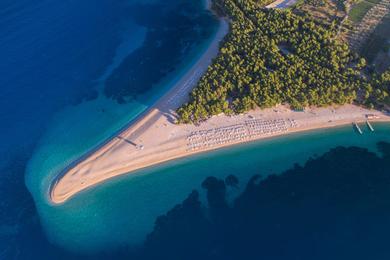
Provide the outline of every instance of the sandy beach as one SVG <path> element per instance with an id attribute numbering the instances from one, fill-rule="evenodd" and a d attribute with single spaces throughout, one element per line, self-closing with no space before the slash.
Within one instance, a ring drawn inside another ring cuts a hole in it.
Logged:
<path id="1" fill-rule="evenodd" d="M 228 32 L 230 26 L 226 20 L 222 20 L 214 39 L 205 52 L 189 71 L 152 107 L 145 112 L 126 129 L 90 154 L 76 162 L 59 175 L 53 184 L 50 191 L 50 197 L 53 203 L 57 204 L 62 203 L 79 192 L 116 176 L 130 173 L 137 170 L 171 160 L 232 145 L 303 131 L 332 127 L 349 124 L 353 127 L 354 122 L 366 123 L 367 115 L 370 115 L 370 121 L 390 121 L 390 117 L 378 111 L 365 109 L 354 105 L 346 105 L 337 107 L 319 108 L 308 108 L 302 112 L 292 111 L 285 105 L 263 110 L 257 109 L 244 114 L 232 116 L 221 115 L 212 117 L 208 120 L 197 125 L 175 125 L 175 110 L 188 99 L 188 95 L 212 61 L 218 53 L 220 42 Z"/>
<path id="2" fill-rule="evenodd" d="M 295 112 L 284 106 L 261 110 L 255 110 L 245 114 L 233 116 L 216 116 L 198 125 L 175 125 L 172 120 L 173 113 L 163 111 L 155 108 L 125 132 L 116 137 L 100 149 L 65 173 L 56 183 L 51 192 L 51 198 L 54 203 L 62 203 L 80 191 L 111 178 L 160 163 L 179 158 L 232 145 L 304 131 L 322 128 L 329 128 L 349 124 L 353 128 L 353 123 L 366 124 L 367 114 L 373 118 L 369 122 L 390 121 L 390 117 L 378 111 L 369 110 L 353 105 L 345 105 L 340 107 L 318 108 L 307 109 L 303 112 Z"/>

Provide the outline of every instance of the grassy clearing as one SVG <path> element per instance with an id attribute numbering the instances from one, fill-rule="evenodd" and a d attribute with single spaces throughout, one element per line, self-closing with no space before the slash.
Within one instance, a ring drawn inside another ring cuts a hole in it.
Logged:
<path id="1" fill-rule="evenodd" d="M 387 52 L 389 47 L 389 43 L 388 42 L 390 38 L 390 15 L 388 15 L 383 20 L 377 27 L 366 43 L 364 44 L 362 48 L 361 53 L 370 63 L 374 61 L 377 56 L 380 52 Z"/>
<path id="2" fill-rule="evenodd" d="M 298 14 L 302 12 L 310 16 L 314 19 L 325 23 L 330 24 L 335 21 L 337 22 L 341 21 L 346 14 L 345 11 L 345 7 L 342 0 L 298 0 L 299 4 L 295 4 L 295 10 Z"/>
<path id="3" fill-rule="evenodd" d="M 387 41 L 385 38 L 378 35 L 373 35 L 363 46 L 361 50 L 361 54 L 366 58 L 369 63 L 372 63 L 375 59 L 379 52 L 383 50 L 387 45 Z"/>
<path id="4" fill-rule="evenodd" d="M 388 14 L 378 26 L 375 31 L 375 34 L 386 36 L 389 40 L 390 38 L 390 14 Z"/>
<path id="5" fill-rule="evenodd" d="M 365 1 L 375 4 L 377 4 L 382 1 L 380 0 L 367 0 Z"/>
<path id="6" fill-rule="evenodd" d="M 363 0 L 354 5 L 351 10 L 349 14 L 349 20 L 350 20 L 355 23 L 357 23 L 361 21 L 365 15 L 375 4 L 372 3 L 367 1 Z M 374 1 L 376 0 L 372 0 L 370 1 Z"/>

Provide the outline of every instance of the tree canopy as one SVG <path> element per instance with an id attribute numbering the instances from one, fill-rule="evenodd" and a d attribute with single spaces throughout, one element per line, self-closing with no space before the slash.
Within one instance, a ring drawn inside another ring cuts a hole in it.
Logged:
<path id="1" fill-rule="evenodd" d="M 344 104 L 356 101 L 367 105 L 374 106 L 381 102 L 388 101 L 389 85 L 389 73 L 381 75 L 368 75 L 363 71 L 366 65 L 364 60 L 351 52 L 347 45 L 335 39 L 337 29 L 332 26 L 320 23 L 305 15 L 298 15 L 289 10 L 264 9 L 260 1 L 248 0 L 214 0 L 214 7 L 219 13 L 228 17 L 231 21 L 231 29 L 221 46 L 219 54 L 191 93 L 189 102 L 178 108 L 179 122 L 184 123 L 200 121 L 221 113 L 230 114 L 241 113 L 257 107 L 264 108 L 271 107 L 278 104 L 287 103 L 294 109 L 301 109 L 307 106 L 326 106 L 334 104 Z M 387 88 L 383 86 L 383 82 L 387 82 Z"/>

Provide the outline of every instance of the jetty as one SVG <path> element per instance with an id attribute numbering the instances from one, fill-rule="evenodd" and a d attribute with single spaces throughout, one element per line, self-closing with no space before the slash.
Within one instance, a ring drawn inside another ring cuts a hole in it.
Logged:
<path id="1" fill-rule="evenodd" d="M 355 121 L 353 124 L 357 131 L 361 134 L 363 134 L 363 132 L 359 126 Z"/>
<path id="2" fill-rule="evenodd" d="M 366 123 L 370 130 L 370 131 L 374 132 L 374 129 L 370 122 L 367 120 Z"/>
<path id="3" fill-rule="evenodd" d="M 176 106 L 169 102 L 170 95 L 156 104 L 151 110 L 109 141 L 61 172 L 53 182 L 50 191 L 51 201 L 55 204 L 61 204 L 78 193 L 114 177 L 125 174 L 132 173 L 138 170 L 165 162 L 233 145 L 299 132 L 348 124 L 352 122 L 361 122 L 365 115 L 373 111 L 353 105 L 349 105 L 327 108 L 309 108 L 310 113 L 293 112 L 288 106 L 279 105 L 277 108 L 255 109 L 246 114 L 238 115 L 223 115 L 214 117 L 196 124 L 177 124 L 172 119 Z M 372 119 L 371 122 L 376 121 L 390 122 L 390 117 L 376 110 L 375 114 L 380 115 L 380 119 Z M 187 77 L 176 87 L 186 87 Z M 362 130 L 354 123 L 357 130 L 362 134 Z M 170 93 L 173 95 L 178 92 Z"/>

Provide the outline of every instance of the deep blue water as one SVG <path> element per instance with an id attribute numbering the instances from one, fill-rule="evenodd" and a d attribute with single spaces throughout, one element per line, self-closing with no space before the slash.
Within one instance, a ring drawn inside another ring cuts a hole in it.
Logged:
<path id="1" fill-rule="evenodd" d="M 125 30 L 136 30 L 136 25 L 132 23 L 123 8 L 123 1 L 98 1 L 93 4 L 76 1 L 64 1 L 60 2 L 46 1 L 6 1 L 1 2 L 1 15 L 0 26 L 2 34 L 0 46 L 2 76 L 0 80 L 1 90 L 1 117 L 2 123 L 1 134 L 12 137 L 4 140 L 1 147 L 2 154 L 15 145 L 25 147 L 26 140 L 30 146 L 41 134 L 55 112 L 67 105 L 78 102 L 84 98 L 95 95 L 96 89 L 95 81 L 110 62 L 121 39 L 121 33 Z M 28 129 L 29 136 L 25 136 Z"/>
<path id="2" fill-rule="evenodd" d="M 360 146 L 376 152 L 376 144 L 380 141 L 390 141 L 390 124 L 378 124 L 374 133 L 365 130 L 365 135 L 358 135 L 349 127 L 305 133 L 235 147 L 171 162 L 112 180 L 80 194 L 61 206 L 50 205 L 47 196 L 48 188 L 53 177 L 70 162 L 110 136 L 164 93 L 170 86 L 200 54 L 212 37 L 218 23 L 203 7 L 201 1 L 174 0 L 162 1 L 158 0 L 142 1 L 130 0 L 82 2 L 73 0 L 59 2 L 23 0 L 18 1 L 2 0 L 0 4 L 0 105 L 0 259 L 72 259 L 81 254 L 100 254 L 105 259 L 129 254 L 128 249 L 140 246 L 148 234 L 153 231 L 156 218 L 164 214 L 186 198 L 192 189 L 202 190 L 200 185 L 205 178 L 212 175 L 221 178 L 234 173 L 244 184 L 255 174 L 267 175 L 285 171 L 297 163 L 302 164 L 311 157 L 320 155 L 337 146 Z M 226 194 L 230 202 L 245 186 Z M 160 235 L 164 241 L 169 241 L 170 228 Z M 152 242 L 159 241 L 159 233 L 153 232 Z M 205 203 L 207 194 L 200 192 L 200 200 Z M 358 160 L 364 160 L 372 155 L 362 154 Z M 355 164 L 350 157 L 346 164 Z"/>
<path id="3" fill-rule="evenodd" d="M 50 166 L 70 161 L 106 138 L 147 107 L 170 86 L 170 82 L 181 75 L 202 51 L 206 47 L 217 27 L 216 19 L 205 9 L 202 1 L 171 0 L 167 1 L 101 0 L 90 2 L 71 0 L 64 1 L 2 0 L 0 4 L 0 105 L 0 134 L 1 138 L 0 153 L 0 258 L 14 256 L 22 258 L 42 244 L 49 249 L 47 240 L 43 233 L 32 198 L 24 183 L 27 165 L 35 158 L 34 162 L 41 167 L 50 161 L 48 154 L 39 153 L 43 150 L 58 155 Z M 41 168 L 35 171 L 44 176 L 48 173 Z M 162 53 L 169 55 L 169 59 L 161 57 Z M 150 81 L 145 82 L 145 74 Z M 131 77 L 131 71 L 137 72 Z"/>

